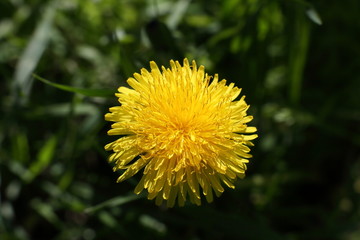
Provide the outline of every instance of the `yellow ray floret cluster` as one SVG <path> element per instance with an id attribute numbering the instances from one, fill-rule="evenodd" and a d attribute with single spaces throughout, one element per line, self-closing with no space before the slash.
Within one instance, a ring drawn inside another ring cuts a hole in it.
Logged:
<path id="1" fill-rule="evenodd" d="M 193 203 L 200 205 L 202 193 L 209 203 L 213 200 L 213 193 L 219 197 L 224 190 L 223 185 L 235 189 L 234 182 L 237 177 L 242 178 L 245 174 L 247 159 L 251 157 L 249 146 L 254 145 L 250 142 L 257 137 L 255 127 L 246 126 L 253 118 L 245 113 L 249 107 L 244 100 L 244 96 L 235 102 L 241 91 L 232 83 L 226 86 L 226 80 L 219 81 L 217 73 L 213 78 L 205 73 L 203 65 L 197 68 L 195 60 L 190 64 L 185 58 L 182 65 L 177 61 L 170 61 L 170 68 L 161 67 L 161 72 L 155 62 L 150 62 L 151 72 L 141 68 L 141 73 L 135 73 L 133 78 L 126 80 L 132 88 L 120 87 L 116 94 L 121 105 L 110 108 L 110 113 L 105 114 L 105 120 L 113 122 L 112 129 L 108 131 L 108 135 L 123 135 L 119 139 L 105 146 L 105 149 L 114 151 L 108 160 L 114 163 L 114 171 L 125 170 L 118 180 L 119 182 L 131 177 L 144 168 L 142 177 L 134 191 L 138 195 L 142 190 L 147 189 L 149 199 L 156 199 L 156 204 L 160 204 L 166 199 L 168 207 L 173 207 L 176 201 L 182 207 L 188 198 Z"/>

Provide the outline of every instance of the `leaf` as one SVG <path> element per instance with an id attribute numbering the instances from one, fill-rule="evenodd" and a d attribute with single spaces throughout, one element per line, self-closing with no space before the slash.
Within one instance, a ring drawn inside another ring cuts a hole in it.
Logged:
<path id="1" fill-rule="evenodd" d="M 184 16 L 187 12 L 187 10 L 191 1 L 189 0 L 181 0 L 176 3 L 175 3 L 173 8 L 169 9 L 171 12 L 168 16 L 167 21 L 166 21 L 169 28 L 172 29 L 176 29 L 176 28 L 181 21 Z"/>
<path id="2" fill-rule="evenodd" d="M 24 180 L 27 182 L 30 182 L 48 166 L 54 155 L 57 143 L 57 136 L 54 135 L 54 136 L 49 139 L 43 146 L 40 150 L 34 163 L 32 163 L 29 169 L 24 176 Z"/>
<path id="3" fill-rule="evenodd" d="M 47 117 L 51 116 L 60 117 L 68 116 L 70 111 L 74 111 L 71 113 L 76 116 L 84 115 L 89 117 L 94 115 L 97 116 L 100 114 L 98 108 L 92 104 L 88 103 L 78 103 L 72 108 L 71 103 L 62 103 L 58 104 L 51 104 L 43 106 L 39 106 L 35 108 L 33 108 L 33 111 L 27 115 L 28 117 L 33 118 L 40 118 Z"/>
<path id="4" fill-rule="evenodd" d="M 20 91 L 20 94 L 25 98 L 21 99 L 26 102 L 31 89 L 32 84 L 32 80 L 31 75 L 38 63 L 42 55 L 46 48 L 50 38 L 52 26 L 56 10 L 51 2 L 45 10 L 43 17 L 40 22 L 37 26 L 35 31 L 28 44 L 25 50 L 22 54 L 16 66 L 13 85 L 13 88 L 15 92 L 15 96 L 17 95 L 17 91 Z"/>
<path id="5" fill-rule="evenodd" d="M 85 213 L 91 213 L 99 210 L 106 207 L 113 207 L 125 204 L 126 203 L 139 199 L 143 197 L 143 195 L 136 195 L 132 193 L 132 194 L 125 196 L 119 196 L 103 202 L 99 204 L 89 208 L 85 209 Z"/>
<path id="6" fill-rule="evenodd" d="M 109 227 L 111 228 L 115 228 L 117 225 L 117 219 L 113 217 L 110 213 L 105 211 L 101 211 L 98 215 L 99 218 L 104 225 L 109 228 Z"/>
<path id="7" fill-rule="evenodd" d="M 293 29 L 294 30 L 293 34 L 294 40 L 290 47 L 290 51 L 288 67 L 289 77 L 288 75 L 289 83 L 289 99 L 291 103 L 295 105 L 299 103 L 301 95 L 304 70 L 305 65 L 307 57 L 309 42 L 310 26 L 309 28 L 310 23 L 308 22 L 303 14 L 302 10 L 296 9 L 295 15 L 297 16 L 294 22 Z"/>
<path id="8" fill-rule="evenodd" d="M 114 90 L 106 89 L 91 89 L 79 88 L 61 84 L 55 83 L 52 82 L 43 78 L 42 78 L 35 74 L 33 74 L 33 77 L 43 82 L 44 83 L 54 87 L 58 88 L 62 90 L 80 94 L 87 96 L 94 97 L 110 97 L 114 96 L 115 92 Z"/>
<path id="9" fill-rule="evenodd" d="M 29 140 L 27 135 L 25 131 L 20 131 L 13 135 L 12 139 L 11 137 L 12 143 L 12 153 L 14 160 L 15 160 L 23 164 L 24 163 L 28 162 L 30 158 L 29 145 Z"/>
<path id="10" fill-rule="evenodd" d="M 310 8 L 306 10 L 306 13 L 310 20 L 311 20 L 315 23 L 319 25 L 322 25 L 322 21 L 317 11 L 313 8 Z"/>
<path id="11" fill-rule="evenodd" d="M 305 12 L 309 19 L 313 21 L 315 23 L 319 25 L 322 25 L 322 21 L 320 17 L 320 16 L 316 10 L 313 6 L 314 5 L 308 2 L 309 1 L 299 0 L 291 0 L 294 2 L 306 8 L 306 10 Z"/>
<path id="12" fill-rule="evenodd" d="M 155 218 L 149 215 L 145 214 L 144 214 L 139 217 L 139 221 L 143 226 L 153 230 L 161 234 L 165 234 L 167 230 L 166 225 L 163 223 L 159 221 Z"/>
<path id="13" fill-rule="evenodd" d="M 54 210 L 54 207 L 48 203 L 44 202 L 43 202 L 38 198 L 36 198 L 32 200 L 30 204 L 33 209 L 40 215 L 55 226 L 58 226 L 60 229 L 62 224 L 62 223 L 60 219 L 58 217 Z"/>

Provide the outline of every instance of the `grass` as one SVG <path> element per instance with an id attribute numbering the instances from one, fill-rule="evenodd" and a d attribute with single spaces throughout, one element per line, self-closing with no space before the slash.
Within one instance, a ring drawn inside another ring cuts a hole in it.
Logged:
<path id="1" fill-rule="evenodd" d="M 360 87 L 359 56 L 360 50 L 356 34 L 360 29 L 357 23 L 359 2 L 350 0 L 331 3 L 327 1 L 308 2 L 291 0 L 175 1 L 166 0 L 148 1 L 121 1 L 115 0 L 93 1 L 79 0 L 69 1 L 1 1 L 0 6 L 0 97 L 0 182 L 1 186 L 0 223 L 0 238 L 5 240 L 50 239 L 245 239 L 253 240 L 268 239 L 333 239 L 354 240 L 359 238 L 360 170 L 360 102 L 358 98 Z M 215 73 L 242 88 L 259 132 L 245 179 L 236 182 L 236 190 L 228 190 L 211 204 L 204 203 L 201 207 L 189 205 L 167 209 L 132 193 L 139 176 L 116 185 L 117 173 L 113 173 L 103 146 L 114 139 L 105 133 L 110 127 L 103 116 L 117 101 L 112 95 L 134 73 L 143 67 L 148 68 L 150 59 L 167 66 L 169 59 L 181 60 L 184 56 L 205 65 L 208 73 Z"/>

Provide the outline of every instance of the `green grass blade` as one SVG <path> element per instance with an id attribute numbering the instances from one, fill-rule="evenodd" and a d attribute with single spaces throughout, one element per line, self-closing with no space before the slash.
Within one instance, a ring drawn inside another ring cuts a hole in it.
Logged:
<path id="1" fill-rule="evenodd" d="M 31 165 L 24 177 L 25 181 L 30 182 L 46 168 L 49 164 L 53 158 L 56 150 L 57 142 L 57 136 L 54 135 L 54 136 L 49 139 L 43 146 L 40 150 L 38 154 L 35 162 L 31 164 Z"/>
<path id="2" fill-rule="evenodd" d="M 114 90 L 106 89 L 91 89 L 79 88 L 61 84 L 55 83 L 52 82 L 43 78 L 42 78 L 35 74 L 33 74 L 33 77 L 39 80 L 44 83 L 62 90 L 75 93 L 81 94 L 86 96 L 95 97 L 110 97 L 114 96 L 115 92 Z"/>
<path id="3" fill-rule="evenodd" d="M 310 36 L 310 30 L 309 21 L 303 15 L 302 9 L 296 9 L 297 18 L 295 19 L 294 26 L 294 34 L 293 38 L 294 40 L 291 47 L 290 51 L 289 68 L 289 75 L 290 87 L 289 92 L 290 102 L 295 105 L 299 103 L 301 95 L 302 84 L 303 78 L 303 73 L 306 61 L 309 42 Z"/>
<path id="4" fill-rule="evenodd" d="M 92 213 L 97 211 L 103 208 L 108 207 L 113 207 L 121 205 L 144 197 L 144 195 L 137 195 L 132 193 L 132 194 L 125 196 L 120 196 L 110 199 L 99 204 L 85 209 L 85 213 Z"/>
<path id="5" fill-rule="evenodd" d="M 19 92 L 22 97 L 23 97 L 22 101 L 26 102 L 31 90 L 32 82 L 31 74 L 32 74 L 45 50 L 50 39 L 53 22 L 55 16 L 56 10 L 51 2 L 45 10 L 44 14 L 40 22 L 37 26 L 35 31 L 29 41 L 16 66 L 14 77 L 13 87 L 14 93 L 13 97 L 17 97 Z"/>
<path id="6" fill-rule="evenodd" d="M 319 25 L 322 25 L 322 20 L 320 16 L 316 10 L 317 9 L 312 8 L 308 8 L 310 9 L 306 10 L 306 13 L 310 20 L 311 20 L 315 23 Z"/>

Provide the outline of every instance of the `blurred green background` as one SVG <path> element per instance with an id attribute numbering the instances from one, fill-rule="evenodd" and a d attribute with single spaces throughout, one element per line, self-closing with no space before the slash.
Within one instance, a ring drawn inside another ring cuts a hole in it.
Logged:
<path id="1" fill-rule="evenodd" d="M 152 0 L 0 0 L 0 182 L 1 186 L 0 219 L 0 240 L 62 239 L 216 239 L 269 240 L 276 239 L 305 240 L 360 239 L 360 26 L 359 22 L 360 0 L 335 1 L 271 0 Z M 185 57 L 204 65 L 209 74 L 215 73 L 242 88 L 259 134 L 252 151 L 254 156 L 248 165 L 247 178 L 236 182 L 236 190 L 228 190 L 211 204 L 205 203 L 200 207 L 189 205 L 167 209 L 132 193 L 140 174 L 125 182 L 116 185 L 117 174 L 105 160 L 109 154 L 102 147 L 115 138 L 105 135 L 110 126 L 103 118 L 109 107 L 118 104 L 113 92 L 142 67 L 149 68 L 149 61 L 154 60 L 160 65 L 167 65 L 170 59 L 181 60 Z M 65 91 L 33 78 L 34 73 L 56 84 L 68 85 L 73 92 Z"/>

